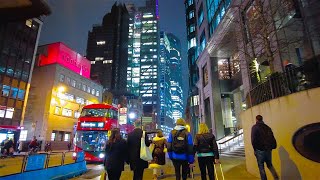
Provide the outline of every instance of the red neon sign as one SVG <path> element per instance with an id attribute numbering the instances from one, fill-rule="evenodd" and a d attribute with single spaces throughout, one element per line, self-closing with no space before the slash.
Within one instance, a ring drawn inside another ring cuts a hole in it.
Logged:
<path id="1" fill-rule="evenodd" d="M 90 73 L 91 65 L 89 60 L 82 56 L 78 53 L 69 48 L 61 42 L 56 42 L 58 43 L 54 43 L 46 45 L 45 45 L 39 48 L 39 53 L 40 53 L 39 57 L 38 66 L 44 66 L 52 64 L 59 64 L 87 78 L 90 78 Z"/>

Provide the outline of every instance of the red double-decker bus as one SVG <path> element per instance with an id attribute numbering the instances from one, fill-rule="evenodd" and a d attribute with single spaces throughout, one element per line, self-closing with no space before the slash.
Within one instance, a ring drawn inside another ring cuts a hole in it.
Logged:
<path id="1" fill-rule="evenodd" d="M 85 160 L 89 161 L 98 162 L 103 162 L 105 155 L 104 153 L 105 149 L 105 144 L 108 139 L 108 131 L 113 128 L 118 127 L 118 109 L 112 105 L 104 104 L 91 104 L 83 107 L 81 114 L 78 120 L 75 138 L 74 143 L 76 151 L 85 151 Z"/>

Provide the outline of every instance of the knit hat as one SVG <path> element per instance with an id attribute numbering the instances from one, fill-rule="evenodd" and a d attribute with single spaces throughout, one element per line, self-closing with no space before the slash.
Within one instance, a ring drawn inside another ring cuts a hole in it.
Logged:
<path id="1" fill-rule="evenodd" d="M 178 125 L 185 126 L 186 124 L 185 120 L 181 118 L 179 118 L 178 120 L 177 118 L 176 125 Z"/>

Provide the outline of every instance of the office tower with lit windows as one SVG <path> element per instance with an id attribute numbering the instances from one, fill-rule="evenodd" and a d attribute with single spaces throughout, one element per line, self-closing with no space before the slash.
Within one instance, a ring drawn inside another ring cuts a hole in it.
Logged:
<path id="1" fill-rule="evenodd" d="M 197 52 L 197 29 L 196 12 L 196 8 L 194 0 L 185 0 L 186 23 L 187 33 L 188 49 L 187 53 L 189 74 L 189 86 L 188 99 L 186 109 L 186 118 L 189 122 L 191 126 L 191 130 L 193 134 L 197 133 L 199 121 L 199 98 L 198 89 L 196 85 L 199 79 L 199 73 L 196 61 L 198 55 Z"/>
<path id="2" fill-rule="evenodd" d="M 128 57 L 127 78 L 127 87 L 128 91 L 142 98 L 144 114 L 144 116 L 147 116 L 156 118 L 156 112 L 158 112 L 157 105 L 159 103 L 158 92 L 158 76 L 159 54 L 159 26 L 158 19 L 159 21 L 158 6 L 158 0 L 146 0 L 146 7 L 140 7 L 135 10 L 131 10 L 130 14 L 129 27 Z"/>
<path id="3" fill-rule="evenodd" d="M 172 128 L 174 122 L 173 121 L 173 116 L 172 111 L 173 113 L 172 104 L 171 89 L 170 76 L 171 78 L 170 63 L 170 43 L 168 37 L 167 37 L 165 32 L 161 31 L 160 34 L 160 51 L 159 72 L 159 101 L 160 99 L 159 114 L 160 127 L 166 135 L 168 133 L 170 132 L 166 132 L 166 129 L 170 130 L 170 128 Z"/>
<path id="4" fill-rule="evenodd" d="M 182 68 L 181 57 L 181 43 L 179 39 L 174 35 L 171 33 L 166 33 L 166 35 L 170 44 L 169 54 L 170 58 L 169 62 L 170 76 L 170 84 L 171 92 L 172 106 L 173 116 L 174 122 L 179 118 L 183 117 L 183 111 L 184 113 L 183 106 L 183 101 L 182 80 L 182 73 L 181 66 Z"/>
<path id="5" fill-rule="evenodd" d="M 91 79 L 103 85 L 104 89 L 111 91 L 115 91 L 123 93 L 126 92 L 126 78 L 128 58 L 128 36 L 129 14 L 125 5 L 120 3 L 120 4 L 115 3 L 112 7 L 111 12 L 106 14 L 103 19 L 102 25 L 94 25 L 92 29 L 88 34 L 87 51 L 87 57 L 91 62 L 92 69 L 91 72 Z"/>
<path id="6" fill-rule="evenodd" d="M 51 11 L 47 3 L 43 1 L 36 1 L 36 0 L 26 6 L 21 6 L 22 3 L 18 3 L 14 1 L 7 1 L 4 3 L 0 3 L 0 74 L 0 143 L 7 137 L 12 138 L 14 143 L 20 140 L 24 141 L 26 137 L 27 131 L 24 125 L 24 120 L 33 69 L 34 63 L 34 59 L 36 52 L 43 22 L 38 17 L 45 15 L 49 15 Z"/>

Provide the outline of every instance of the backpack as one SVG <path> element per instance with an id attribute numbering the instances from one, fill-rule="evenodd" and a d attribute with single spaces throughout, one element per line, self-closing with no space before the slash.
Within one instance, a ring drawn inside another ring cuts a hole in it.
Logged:
<path id="1" fill-rule="evenodd" d="M 265 150 L 267 150 L 276 149 L 277 145 L 277 143 L 272 131 L 270 127 L 265 124 L 260 124 L 261 133 L 261 137 L 263 140 L 262 139 L 262 144 Z"/>
<path id="2" fill-rule="evenodd" d="M 172 148 L 173 152 L 174 152 L 178 154 L 183 154 L 187 152 L 188 141 L 187 140 L 187 133 L 185 129 L 179 131 L 175 130 L 175 132 L 172 132 L 173 139 L 172 144 Z"/>

